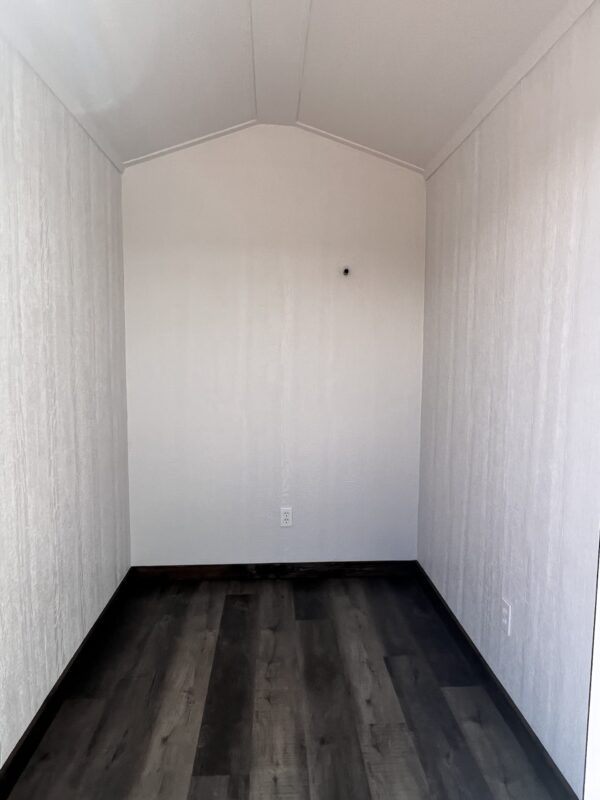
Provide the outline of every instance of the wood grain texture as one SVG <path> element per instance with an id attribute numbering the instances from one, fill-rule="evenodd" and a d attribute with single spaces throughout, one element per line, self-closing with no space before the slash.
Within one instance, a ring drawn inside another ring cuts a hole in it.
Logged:
<path id="1" fill-rule="evenodd" d="M 415 741 L 386 667 L 384 646 L 371 619 L 361 580 L 331 582 L 331 594 L 339 646 L 352 697 L 359 741 L 366 769 L 372 800 L 386 800 L 390 797 L 407 797 L 425 800 L 429 797 L 428 785 L 416 748 Z"/>
<path id="2" fill-rule="evenodd" d="M 296 636 L 292 587 L 288 580 L 261 583 L 259 615 L 259 640 L 254 695 L 254 713 L 252 737 L 252 764 L 250 780 L 250 800 L 309 800 L 308 774 L 302 712 L 302 688 L 295 644 Z"/>
<path id="3" fill-rule="evenodd" d="M 492 800 L 492 794 L 457 724 L 445 702 L 441 691 L 425 659 L 414 656 L 398 656 L 387 659 L 387 665 L 396 690 L 407 715 L 411 729 L 414 733 L 421 762 L 427 779 L 429 790 L 428 797 L 437 800 Z"/>
<path id="4" fill-rule="evenodd" d="M 223 613 L 207 697 L 193 770 L 194 776 L 214 776 L 229 775 L 231 779 L 247 781 L 250 773 L 252 733 L 252 712 L 254 700 L 254 680 L 258 639 L 258 609 L 256 596 L 249 594 L 227 594 Z"/>
<path id="5" fill-rule="evenodd" d="M 513 712 L 497 703 L 483 669 L 478 674 L 481 682 L 469 685 L 456 670 L 469 662 L 470 645 L 458 637 L 433 600 L 420 587 L 418 577 L 392 579 L 301 580 L 295 593 L 294 581 L 165 581 L 133 581 L 120 613 L 96 650 L 97 657 L 80 662 L 62 706 L 10 796 L 10 800 L 211 800 L 492 800 L 573 800 L 523 737 Z M 428 619 L 421 630 L 409 623 L 417 614 Z M 439 669 L 446 648 L 452 671 Z M 312 613 L 298 616 L 295 600 Z M 442 683 L 450 676 L 458 679 L 455 686 Z"/>
<path id="6" fill-rule="evenodd" d="M 120 175 L 21 58 L 0 41 L 0 387 L 0 504 L 2 608 L 0 614 L 0 765 L 6 759 L 125 574 L 129 564 Z"/>
<path id="7" fill-rule="evenodd" d="M 547 791 L 540 779 L 535 773 L 525 754 L 514 737 L 505 721 L 494 706 L 486 692 L 476 685 L 469 687 L 450 687 L 442 689 L 447 701 L 477 762 L 481 769 L 491 790 L 494 800 L 534 800 L 547 797 Z"/>
<path id="8" fill-rule="evenodd" d="M 595 3 L 428 181 L 426 303 L 419 548 L 421 564 L 574 788 L 582 793 L 600 513 L 600 436 L 598 432 L 598 399 L 600 392 L 600 225 L 600 4 Z M 507 640 L 500 625 L 502 597 L 513 604 L 513 631 Z"/>
<path id="9" fill-rule="evenodd" d="M 369 796 L 369 789 L 353 714 L 348 683 L 343 670 L 334 627 L 330 618 L 298 621 L 298 645 L 304 693 L 304 713 L 311 798 L 325 797 L 334 800 L 360 800 Z"/>
<path id="10" fill-rule="evenodd" d="M 183 624 L 171 645 L 173 651 L 168 672 L 165 676 L 165 687 L 146 750 L 144 764 L 134 789 L 130 794 L 131 800 L 141 800 L 150 797 L 160 800 L 186 800 L 196 749 L 197 735 L 202 719 L 226 591 L 225 584 L 208 584 L 196 589 L 178 589 L 188 606 Z"/>

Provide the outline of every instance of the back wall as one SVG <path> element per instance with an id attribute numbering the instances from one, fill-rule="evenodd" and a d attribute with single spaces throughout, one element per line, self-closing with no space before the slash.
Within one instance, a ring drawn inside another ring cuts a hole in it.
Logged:
<path id="1" fill-rule="evenodd" d="M 132 560 L 137 565 L 369 559 L 411 559 L 416 557 L 423 306 L 425 194 L 423 178 L 415 172 L 295 128 L 258 126 L 126 169 L 123 182 Z M 280 528 L 281 506 L 293 506 L 294 527 Z"/>

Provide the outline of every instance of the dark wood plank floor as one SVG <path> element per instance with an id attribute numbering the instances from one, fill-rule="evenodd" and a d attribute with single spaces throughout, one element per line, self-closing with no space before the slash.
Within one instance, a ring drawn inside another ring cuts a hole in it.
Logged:
<path id="1" fill-rule="evenodd" d="M 502 707 L 477 658 L 445 618 L 419 579 L 410 577 L 231 581 L 144 580 L 136 584 L 99 650 L 78 670 L 65 701 L 10 796 L 12 800 L 93 800 L 248 800 L 393 800 L 547 800 L 567 796 L 543 761 L 528 746 L 508 706 Z"/>

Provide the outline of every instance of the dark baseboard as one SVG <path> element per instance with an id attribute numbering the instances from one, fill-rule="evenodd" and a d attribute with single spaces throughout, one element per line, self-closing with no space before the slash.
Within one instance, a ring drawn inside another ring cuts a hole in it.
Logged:
<path id="1" fill-rule="evenodd" d="M 8 797 L 13 788 L 55 717 L 64 699 L 68 696 L 70 688 L 78 670 L 101 649 L 106 631 L 112 626 L 129 594 L 132 583 L 132 574 L 130 569 L 113 594 L 107 604 L 56 682 L 35 716 L 0 770 L 0 800 Z"/>
<path id="2" fill-rule="evenodd" d="M 148 566 L 135 566 L 131 570 L 136 580 L 150 579 L 154 580 L 163 578 L 167 580 L 262 580 L 285 579 L 307 579 L 337 577 L 341 578 L 356 577 L 386 577 L 415 576 L 417 572 L 417 561 L 355 561 L 353 562 L 314 562 L 214 565 Z"/>
<path id="3" fill-rule="evenodd" d="M 444 619 L 456 638 L 468 649 L 472 658 L 478 662 L 487 680 L 487 689 L 499 710 L 544 783 L 552 797 L 557 796 L 578 800 L 577 796 L 525 718 L 461 624 L 421 565 L 416 561 L 416 576 L 440 614 Z"/>

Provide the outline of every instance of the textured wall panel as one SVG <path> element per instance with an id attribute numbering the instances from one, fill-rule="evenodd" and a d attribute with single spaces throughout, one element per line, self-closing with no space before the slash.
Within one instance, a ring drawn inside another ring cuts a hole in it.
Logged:
<path id="1" fill-rule="evenodd" d="M 0 41 L 0 659 L 0 763 L 5 760 L 126 571 L 129 562 L 121 236 L 120 175 L 24 62 Z"/>
<path id="2" fill-rule="evenodd" d="M 574 787 L 581 791 L 583 769 L 600 507 L 600 7 L 597 2 L 428 182 L 428 224 L 419 557 L 431 577 Z M 513 604 L 513 635 L 504 638 L 500 625 L 502 595 Z"/>
<path id="3" fill-rule="evenodd" d="M 134 564 L 414 558 L 416 554 L 424 262 L 424 181 L 420 175 L 301 130 L 279 126 L 260 126 L 127 169 L 123 181 L 132 539 Z M 281 530 L 278 513 L 281 505 L 294 506 L 294 527 Z M 341 275 L 344 264 L 351 265 L 351 277 Z"/>

